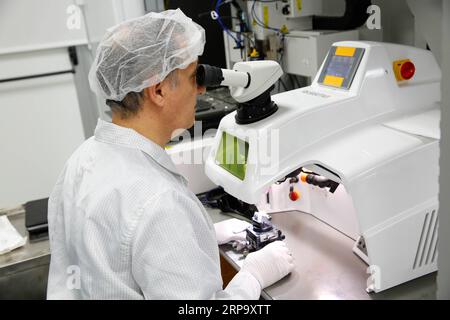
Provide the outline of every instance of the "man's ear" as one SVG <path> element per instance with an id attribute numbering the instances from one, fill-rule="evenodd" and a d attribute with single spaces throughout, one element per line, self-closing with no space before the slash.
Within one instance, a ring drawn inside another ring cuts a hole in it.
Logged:
<path id="1" fill-rule="evenodd" d="M 149 87 L 145 89 L 146 91 L 147 96 L 151 102 L 160 107 L 163 107 L 165 103 L 166 93 L 166 89 L 164 83 L 165 82 L 162 82 L 155 85 Z"/>

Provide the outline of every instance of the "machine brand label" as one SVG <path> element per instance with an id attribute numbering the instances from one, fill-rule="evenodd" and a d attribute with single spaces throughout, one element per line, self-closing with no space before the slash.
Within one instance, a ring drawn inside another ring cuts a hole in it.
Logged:
<path id="1" fill-rule="evenodd" d="M 314 96 L 324 98 L 328 98 L 331 96 L 326 94 L 321 93 L 308 90 L 303 90 L 302 93 L 303 93 Z"/>

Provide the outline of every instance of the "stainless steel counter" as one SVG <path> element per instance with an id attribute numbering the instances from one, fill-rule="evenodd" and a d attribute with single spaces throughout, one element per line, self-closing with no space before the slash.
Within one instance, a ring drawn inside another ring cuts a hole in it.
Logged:
<path id="1" fill-rule="evenodd" d="M 263 291 L 262 296 L 267 299 L 436 299 L 436 274 L 431 274 L 414 280 L 378 294 L 367 294 L 365 290 L 367 277 L 365 264 L 352 252 L 353 240 L 313 217 L 297 211 L 272 214 L 273 221 L 283 232 L 286 236 L 286 241 L 292 252 L 295 259 L 295 269 L 290 275 Z M 49 242 L 45 240 L 32 243 L 28 240 L 26 245 L 7 254 L 0 256 L 0 299 L 40 299 L 45 298 L 47 280 L 50 257 Z M 236 253 L 228 246 L 221 246 L 220 251 L 223 257 L 227 260 L 238 270 L 242 262 L 242 256 Z M 8 216 L 11 222 L 23 236 L 28 236 L 25 226 L 24 212 Z M 206 208 L 215 223 L 233 217 L 243 218 L 234 214 L 225 214 L 216 209 Z"/>
<path id="2" fill-rule="evenodd" d="M 431 274 L 379 293 L 367 294 L 365 290 L 368 276 L 366 272 L 367 266 L 363 261 L 352 252 L 354 241 L 311 215 L 296 211 L 272 213 L 272 221 L 286 236 L 285 241 L 292 252 L 295 260 L 295 269 L 290 275 L 263 291 L 262 296 L 267 299 L 436 299 L 436 273 Z M 221 255 L 238 270 L 243 261 L 241 255 L 237 254 L 228 246 L 220 246 Z"/>
<path id="3" fill-rule="evenodd" d="M 50 258 L 49 240 L 43 240 L 31 243 L 30 242 L 25 226 L 25 212 L 8 215 L 8 219 L 22 236 L 27 236 L 27 243 L 22 247 L 14 250 L 6 254 L 0 255 L 0 299 L 45 299 Z"/>

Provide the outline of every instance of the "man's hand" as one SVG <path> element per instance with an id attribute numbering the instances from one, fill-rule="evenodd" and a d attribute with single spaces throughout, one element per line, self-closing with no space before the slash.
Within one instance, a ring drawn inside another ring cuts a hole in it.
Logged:
<path id="1" fill-rule="evenodd" d="M 217 241 L 219 245 L 235 241 L 241 242 L 246 240 L 246 228 L 251 225 L 247 222 L 234 218 L 213 224 L 215 228 Z"/>
<path id="2" fill-rule="evenodd" d="M 248 272 L 254 276 L 258 281 L 263 289 L 271 285 L 284 277 L 293 270 L 294 266 L 292 254 L 283 241 L 276 241 L 269 244 L 260 250 L 249 254 L 245 259 L 244 263 L 240 271 Z"/>

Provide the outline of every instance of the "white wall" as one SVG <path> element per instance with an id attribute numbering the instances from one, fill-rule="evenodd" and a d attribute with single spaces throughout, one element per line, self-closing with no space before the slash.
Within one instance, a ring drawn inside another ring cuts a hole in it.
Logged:
<path id="1" fill-rule="evenodd" d="M 84 140 L 84 136 L 72 73 L 66 73 L 55 76 L 0 83 L 0 208 L 12 208 L 29 201 L 48 197 L 66 161 L 72 153 Z"/>

